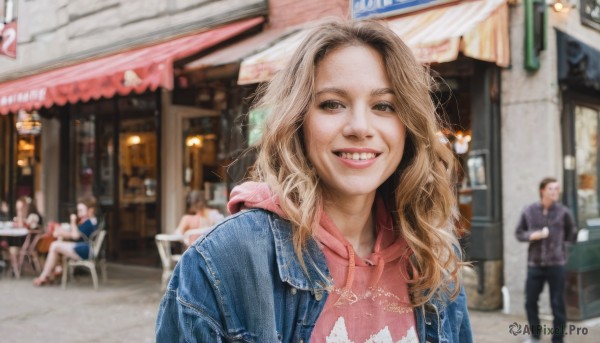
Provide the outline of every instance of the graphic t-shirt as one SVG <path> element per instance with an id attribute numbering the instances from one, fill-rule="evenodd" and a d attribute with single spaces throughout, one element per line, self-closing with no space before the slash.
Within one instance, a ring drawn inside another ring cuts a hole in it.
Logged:
<path id="1" fill-rule="evenodd" d="M 408 286 L 405 280 L 405 270 L 407 251 L 405 240 L 396 238 L 385 217 L 379 220 L 377 226 L 377 238 L 373 254 L 364 259 L 358 257 L 350 244 L 341 234 L 325 213 L 321 220 L 321 226 L 318 237 L 325 255 L 327 264 L 334 281 L 334 286 L 328 297 L 324 308 L 311 335 L 311 341 L 333 343 L 375 343 L 418 342 L 414 314 L 410 302 Z"/>

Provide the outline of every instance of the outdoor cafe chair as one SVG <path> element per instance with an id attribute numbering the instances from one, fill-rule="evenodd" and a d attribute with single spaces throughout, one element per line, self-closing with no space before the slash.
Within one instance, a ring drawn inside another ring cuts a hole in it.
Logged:
<path id="1" fill-rule="evenodd" d="M 104 222 L 101 221 L 97 230 L 93 232 L 89 239 L 90 248 L 89 253 L 89 258 L 85 260 L 73 260 L 65 257 L 63 261 L 62 288 L 66 289 L 67 280 L 69 276 L 73 279 L 74 269 L 77 267 L 83 267 L 89 269 L 92 278 L 94 289 L 98 290 L 98 278 L 96 268 L 98 266 L 100 267 L 103 283 L 106 282 L 106 262 L 101 253 L 102 251 L 102 247 L 106 234 L 106 230 L 104 230 Z"/>
<path id="2" fill-rule="evenodd" d="M 36 247 L 39 241 L 43 234 L 43 230 L 29 230 L 24 242 L 20 249 L 18 259 L 18 269 L 19 275 L 22 271 L 22 268 L 26 257 L 36 273 L 41 273 L 41 267 Z"/>

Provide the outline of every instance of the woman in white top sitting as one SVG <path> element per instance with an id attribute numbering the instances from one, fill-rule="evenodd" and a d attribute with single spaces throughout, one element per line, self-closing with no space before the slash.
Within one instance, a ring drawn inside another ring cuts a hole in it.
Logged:
<path id="1" fill-rule="evenodd" d="M 187 214 L 182 217 L 176 231 L 176 233 L 184 236 L 184 243 L 189 246 L 199 237 L 209 231 L 212 226 L 223 220 L 224 216 L 217 210 L 208 208 L 206 202 L 205 193 L 202 191 L 194 190 L 189 195 L 188 201 L 190 214 Z"/>
<path id="2" fill-rule="evenodd" d="M 30 197 L 21 197 L 17 199 L 15 207 L 16 215 L 13 220 L 15 226 L 20 227 L 24 227 L 30 230 L 36 230 L 41 227 L 42 223 L 42 219 L 34 203 Z"/>

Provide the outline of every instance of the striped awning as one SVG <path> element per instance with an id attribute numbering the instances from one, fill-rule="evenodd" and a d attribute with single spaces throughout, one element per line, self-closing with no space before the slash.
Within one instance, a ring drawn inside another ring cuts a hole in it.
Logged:
<path id="1" fill-rule="evenodd" d="M 191 62 L 185 64 L 183 68 L 185 72 L 192 72 L 198 70 L 235 63 L 240 63 L 244 58 L 252 55 L 264 50 L 272 45 L 283 37 L 297 30 L 288 30 L 283 28 L 281 29 L 270 29 L 228 46 L 217 50 L 209 54 Z"/>
<path id="2" fill-rule="evenodd" d="M 181 37 L 149 46 L 122 52 L 77 64 L 6 82 L 0 83 L 0 115 L 23 110 L 29 111 L 69 103 L 84 102 L 94 99 L 113 97 L 115 94 L 126 95 L 133 92 L 141 93 L 147 90 L 155 90 L 159 87 L 170 89 L 174 88 L 173 62 L 200 52 L 236 36 L 263 23 L 263 17 L 257 17 L 206 30 L 192 35 Z"/>
<path id="3" fill-rule="evenodd" d="M 387 21 L 391 28 L 410 46 L 418 60 L 423 63 L 441 63 L 456 60 L 460 51 L 467 57 L 494 63 L 502 67 L 508 67 L 510 54 L 508 22 L 508 9 L 506 0 L 465 0 L 450 5 L 434 8 L 391 19 Z M 285 66 L 294 52 L 308 33 L 310 29 L 304 29 L 278 42 L 269 48 L 244 59 L 240 66 L 238 84 L 248 84 L 269 81 L 274 75 Z"/>
<path id="4" fill-rule="evenodd" d="M 288 62 L 292 54 L 298 47 L 307 35 L 310 29 L 305 29 L 296 32 L 284 38 L 270 47 L 260 52 L 250 56 L 244 59 L 240 66 L 238 81 L 239 85 L 257 83 L 271 80 L 275 73 L 284 68 Z"/>
<path id="5" fill-rule="evenodd" d="M 495 63 L 499 66 L 508 67 L 510 56 L 508 18 L 508 6 L 505 0 L 478 0 L 476 1 L 463 1 L 449 6 L 441 7 L 390 20 L 389 25 L 411 48 L 419 61 L 426 63 L 436 62 L 441 63 L 455 60 L 460 52 L 469 57 L 476 59 Z"/>

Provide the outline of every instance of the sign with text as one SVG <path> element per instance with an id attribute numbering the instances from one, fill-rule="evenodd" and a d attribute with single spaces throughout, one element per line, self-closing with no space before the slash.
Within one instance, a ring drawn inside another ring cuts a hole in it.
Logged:
<path id="1" fill-rule="evenodd" d="M 373 17 L 387 17 L 402 13 L 409 12 L 424 8 L 455 1 L 458 0 L 351 0 L 351 10 L 353 19 L 363 19 Z"/>
<path id="2" fill-rule="evenodd" d="M 17 21 L 14 21 L 3 25 L 0 29 L 0 55 L 5 55 L 12 58 L 16 58 L 17 33 Z"/>

